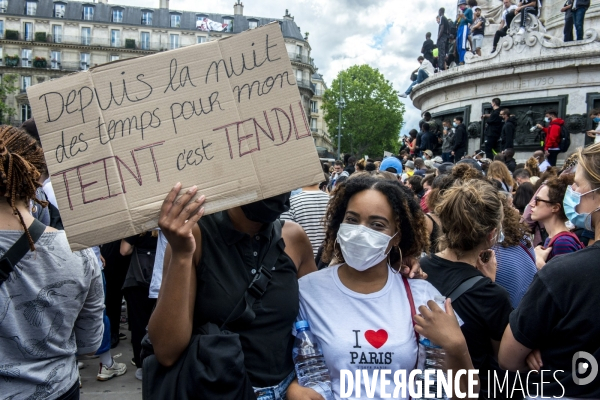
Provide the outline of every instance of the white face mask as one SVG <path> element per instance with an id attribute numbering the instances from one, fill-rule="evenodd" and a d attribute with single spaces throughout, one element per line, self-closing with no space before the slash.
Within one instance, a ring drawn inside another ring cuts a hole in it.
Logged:
<path id="1" fill-rule="evenodd" d="M 390 241 L 393 238 L 383 233 L 373 230 L 362 225 L 357 225 L 342 223 L 338 231 L 337 240 L 340 246 L 345 263 L 351 267 L 359 271 L 364 271 L 376 265 L 387 257 L 388 253 L 386 251 Z"/>

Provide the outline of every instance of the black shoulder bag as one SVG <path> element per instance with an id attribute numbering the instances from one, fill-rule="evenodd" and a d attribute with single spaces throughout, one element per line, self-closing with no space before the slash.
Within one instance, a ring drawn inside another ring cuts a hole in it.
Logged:
<path id="1" fill-rule="evenodd" d="M 282 223 L 278 220 L 273 223 L 273 234 L 269 249 L 262 262 L 260 268 L 244 294 L 224 323 L 220 326 L 209 322 L 196 329 L 187 348 L 172 367 L 164 367 L 157 360 L 147 334 L 142 342 L 143 375 L 142 386 L 144 400 L 193 400 L 207 399 L 232 400 L 257 399 L 244 366 L 244 356 L 239 335 L 226 330 L 227 325 L 246 325 L 252 322 L 256 316 L 252 308 L 256 300 L 261 298 L 265 292 L 272 276 L 271 272 L 282 251 L 278 245 L 281 238 Z"/>
<path id="2" fill-rule="evenodd" d="M 28 238 L 25 231 L 21 236 L 2 257 L 0 260 L 0 287 L 9 277 L 10 273 L 14 271 L 14 268 L 20 261 L 30 250 Z M 28 229 L 34 243 L 36 243 L 46 229 L 46 225 L 35 219 Z"/>

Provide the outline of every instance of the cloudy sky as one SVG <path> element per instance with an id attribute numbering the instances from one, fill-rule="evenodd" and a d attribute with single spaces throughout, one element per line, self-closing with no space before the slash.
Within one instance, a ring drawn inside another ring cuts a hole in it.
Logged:
<path id="1" fill-rule="evenodd" d="M 409 77 L 411 72 L 418 67 L 417 59 L 427 31 L 438 33 L 435 18 L 440 7 L 445 7 L 447 11 L 446 15 L 453 17 L 457 0 L 421 0 L 409 6 L 408 0 L 243 0 L 244 8 L 244 15 L 277 18 L 282 18 L 287 8 L 303 32 L 308 32 L 313 57 L 326 82 L 330 84 L 339 71 L 355 64 L 366 64 L 379 69 L 397 90 L 405 91 L 410 82 Z M 212 0 L 208 3 L 189 0 L 170 0 L 170 8 L 176 10 L 233 14 L 234 0 Z M 401 99 L 406 105 L 405 124 L 401 133 L 406 133 L 416 125 L 420 118 L 420 111 L 413 107 L 410 99 Z M 114 0 L 115 3 L 149 7 L 148 0 Z M 154 7 L 159 7 L 159 0 L 151 0 Z"/>

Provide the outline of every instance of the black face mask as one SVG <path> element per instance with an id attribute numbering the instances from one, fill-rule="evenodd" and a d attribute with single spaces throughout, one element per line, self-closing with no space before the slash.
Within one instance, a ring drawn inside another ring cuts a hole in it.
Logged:
<path id="1" fill-rule="evenodd" d="M 241 206 L 241 208 L 244 214 L 249 220 L 266 224 L 274 222 L 282 213 L 288 211 L 290 207 L 290 192 L 287 193 Z"/>

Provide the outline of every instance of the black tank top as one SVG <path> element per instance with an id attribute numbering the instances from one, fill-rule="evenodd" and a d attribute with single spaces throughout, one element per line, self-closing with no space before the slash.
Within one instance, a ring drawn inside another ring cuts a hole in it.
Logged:
<path id="1" fill-rule="evenodd" d="M 227 212 L 223 211 L 215 214 L 203 217 L 199 222 L 202 235 L 202 257 L 200 263 L 196 268 L 197 276 L 197 290 L 194 317 L 194 328 L 209 322 L 221 325 L 244 294 L 268 249 L 271 238 L 271 224 L 266 225 L 263 231 L 252 237 L 235 230 Z M 256 301 L 253 308 L 256 314 L 254 321 L 246 327 L 228 329 L 239 334 L 244 354 L 246 368 L 253 387 L 266 387 L 276 385 L 289 375 L 294 368 L 292 353 L 294 338 L 291 333 L 293 324 L 299 312 L 299 294 L 296 266 L 283 250 L 286 246 L 282 238 L 279 242 L 281 253 L 277 260 L 273 274 L 263 297 Z"/>
<path id="2" fill-rule="evenodd" d="M 441 233 L 439 225 L 437 223 L 433 217 L 428 214 L 425 214 L 431 221 L 433 225 L 432 234 L 431 232 L 430 239 L 430 253 L 433 254 L 437 253 L 438 243 L 439 237 Z"/>

